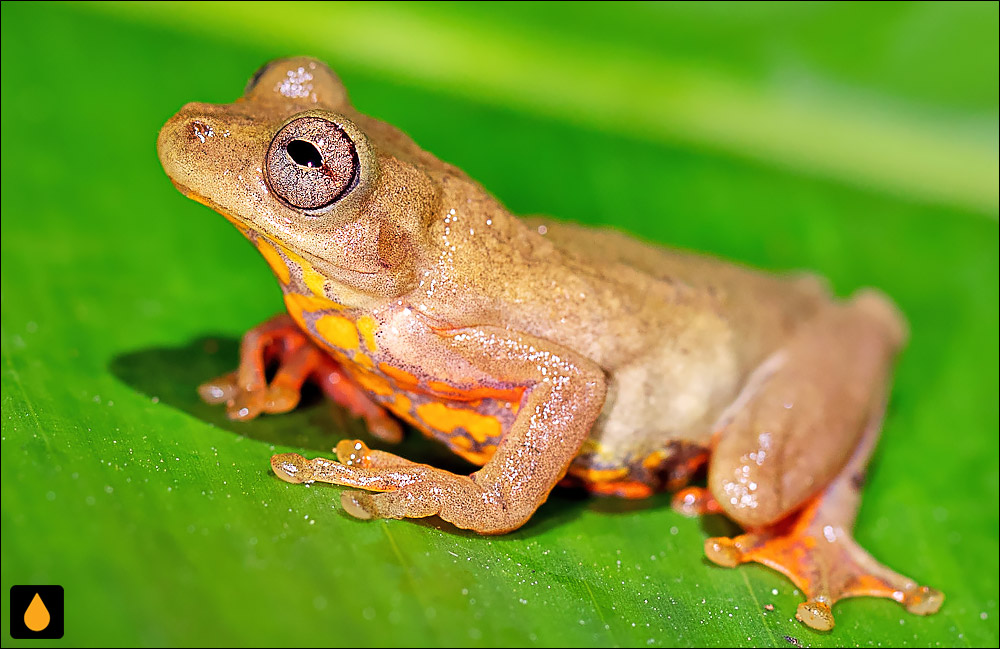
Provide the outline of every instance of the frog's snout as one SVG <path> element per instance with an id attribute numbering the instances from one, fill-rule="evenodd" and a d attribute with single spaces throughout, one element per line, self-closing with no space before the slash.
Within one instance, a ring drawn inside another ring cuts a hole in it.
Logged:
<path id="1" fill-rule="evenodd" d="M 204 175 L 226 155 L 225 142 L 229 133 L 222 107 L 196 102 L 187 104 L 163 125 L 157 139 L 157 153 L 164 170 L 175 183 L 185 187 L 197 187 L 204 183 Z"/>
<path id="2" fill-rule="evenodd" d="M 166 164 L 171 158 L 190 146 L 189 141 L 196 140 L 202 144 L 215 135 L 215 129 L 210 117 L 217 109 L 210 104 L 193 102 L 187 104 L 164 124 L 159 133 L 157 140 L 158 153 L 162 163 Z"/>
<path id="3" fill-rule="evenodd" d="M 272 456 L 271 461 L 271 467 L 275 474 L 284 481 L 295 484 L 305 482 L 310 480 L 311 472 L 308 466 L 308 461 L 300 455 L 293 453 L 285 453 Z"/>

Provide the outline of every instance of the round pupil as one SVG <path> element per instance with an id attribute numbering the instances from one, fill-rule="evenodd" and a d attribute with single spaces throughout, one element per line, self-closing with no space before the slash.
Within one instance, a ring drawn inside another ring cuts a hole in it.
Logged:
<path id="1" fill-rule="evenodd" d="M 323 163 L 322 156 L 319 151 L 312 143 L 302 140 L 295 139 L 288 143 L 287 148 L 287 152 L 294 162 L 301 166 L 313 168 L 321 167 Z"/>

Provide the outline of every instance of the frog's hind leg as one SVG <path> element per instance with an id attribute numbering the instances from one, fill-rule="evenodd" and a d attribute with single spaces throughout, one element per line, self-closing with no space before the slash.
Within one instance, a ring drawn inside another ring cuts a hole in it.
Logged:
<path id="1" fill-rule="evenodd" d="M 262 323 L 245 334 L 241 343 L 239 369 L 200 385 L 198 390 L 203 399 L 210 404 L 225 404 L 229 418 L 236 420 L 250 420 L 263 413 L 277 414 L 291 411 L 298 405 L 302 387 L 308 378 L 315 381 L 327 396 L 356 416 L 363 418 L 372 434 L 388 442 L 399 442 L 402 438 L 402 430 L 399 424 L 349 379 L 334 359 L 314 345 L 286 313 Z M 275 360 L 279 366 L 270 384 L 266 378 L 266 367 Z"/>
<path id="2" fill-rule="evenodd" d="M 772 526 L 756 529 L 731 539 L 722 537 L 707 539 L 705 546 L 707 558 L 720 565 L 732 568 L 745 562 L 758 562 L 784 574 L 808 597 L 799 606 L 795 617 L 816 630 L 830 630 L 834 624 L 832 607 L 836 601 L 851 597 L 867 596 L 894 599 L 912 613 L 925 615 L 937 612 L 943 601 L 943 594 L 895 572 L 880 563 L 857 544 L 852 535 L 853 524 L 860 501 L 860 488 L 864 480 L 866 463 L 878 437 L 881 412 L 872 421 L 854 455 L 841 473 L 822 493 L 811 500 L 798 512 Z"/>
<path id="3" fill-rule="evenodd" d="M 915 614 L 935 613 L 944 596 L 884 567 L 860 547 L 851 535 L 867 463 L 879 436 L 890 366 L 904 335 L 901 323 L 885 299 L 868 292 L 808 323 L 781 353 L 780 362 L 767 365 L 765 375 L 751 379 L 752 392 L 738 400 L 739 407 L 723 421 L 709 472 L 710 489 L 724 512 L 748 531 L 734 539 L 714 538 L 706 541 L 706 553 L 715 563 L 730 567 L 753 560 L 786 574 L 809 598 L 800 606 L 796 616 L 810 627 L 826 631 L 833 627 L 832 605 L 842 598 L 861 596 L 891 597 Z"/>

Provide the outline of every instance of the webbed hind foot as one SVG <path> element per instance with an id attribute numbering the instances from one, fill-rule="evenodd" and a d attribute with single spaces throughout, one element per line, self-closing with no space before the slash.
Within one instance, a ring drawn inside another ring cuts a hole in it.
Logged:
<path id="1" fill-rule="evenodd" d="M 901 603 L 911 614 L 926 615 L 936 612 L 944 600 L 943 594 L 895 572 L 880 563 L 856 543 L 850 531 L 841 525 L 829 524 L 822 516 L 826 494 L 815 498 L 798 513 L 773 526 L 752 531 L 733 538 L 719 537 L 706 539 L 705 550 L 707 557 L 718 565 L 732 567 L 749 562 L 761 563 L 787 576 L 805 595 L 807 600 L 799 604 L 795 617 L 814 630 L 827 631 L 834 627 L 833 605 L 841 599 L 866 596 L 888 598 Z"/>

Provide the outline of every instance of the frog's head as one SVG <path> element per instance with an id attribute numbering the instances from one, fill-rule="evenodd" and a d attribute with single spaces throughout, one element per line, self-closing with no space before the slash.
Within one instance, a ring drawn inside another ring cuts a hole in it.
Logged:
<path id="1" fill-rule="evenodd" d="M 339 79 L 325 64 L 314 59 L 302 57 L 273 61 L 259 70 L 250 81 L 242 98 L 229 105 L 190 103 L 168 121 L 159 134 L 158 151 L 163 168 L 181 192 L 223 214 L 259 246 L 270 246 L 269 262 L 312 266 L 308 271 L 291 270 L 291 278 L 308 272 L 331 281 L 341 301 L 360 303 L 401 294 L 411 285 L 427 222 L 440 207 L 439 184 L 432 179 L 441 173 L 460 173 L 420 149 L 397 129 L 354 111 Z M 289 271 L 276 267 L 279 276 L 289 277 Z M 324 289 L 314 283 L 309 286 L 315 293 Z"/>

